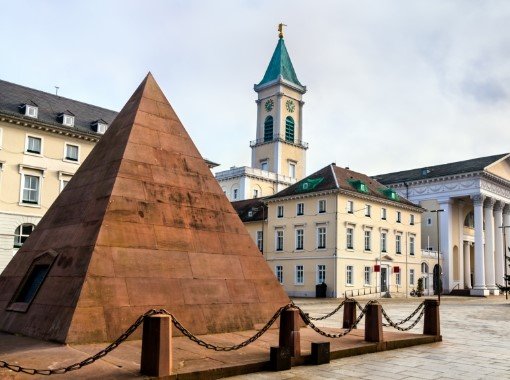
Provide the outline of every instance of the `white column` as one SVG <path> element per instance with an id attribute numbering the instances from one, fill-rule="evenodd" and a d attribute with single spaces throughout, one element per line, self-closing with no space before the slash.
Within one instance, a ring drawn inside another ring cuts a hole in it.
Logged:
<path id="1" fill-rule="evenodd" d="M 452 202 L 450 198 L 446 200 L 438 200 L 440 208 L 445 211 L 439 213 L 440 234 L 439 238 L 440 242 L 440 251 L 443 255 L 442 272 L 442 282 L 443 292 L 449 293 L 453 287 L 452 285 L 453 281 L 453 268 L 452 235 Z"/>
<path id="2" fill-rule="evenodd" d="M 503 243 L 503 232 L 501 226 L 503 226 L 503 213 L 502 215 L 504 204 L 499 201 L 494 205 L 495 239 L 495 283 L 502 285 L 504 281 L 504 261 L 503 254 L 504 256 Z"/>
<path id="3" fill-rule="evenodd" d="M 510 228 L 505 228 L 504 235 L 506 239 L 505 243 L 504 244 L 504 248 L 503 248 L 505 252 L 504 257 L 504 262 L 503 273 L 505 273 L 505 266 L 508 266 L 508 261 L 507 261 L 505 256 L 510 256 L 509 248 L 507 247 L 510 247 Z M 503 209 L 503 225 L 506 226 L 510 226 L 510 205 L 508 204 L 507 203 Z M 507 271 L 507 273 L 510 273 L 510 271 Z"/>
<path id="4" fill-rule="evenodd" d="M 489 291 L 486 289 L 485 282 L 484 248 L 483 243 L 483 202 L 485 197 L 480 194 L 472 196 L 474 207 L 474 216 L 475 238 L 474 267 L 474 285 L 470 295 L 484 296 L 489 295 Z"/>
<path id="5" fill-rule="evenodd" d="M 499 294 L 499 290 L 497 288 L 495 284 L 495 276 L 494 253 L 494 221 L 493 210 L 495 202 L 493 198 L 487 198 L 484 203 L 485 236 L 484 260 L 485 266 L 485 272 L 486 286 L 488 290 L 489 288 L 491 294 Z"/>
<path id="6" fill-rule="evenodd" d="M 464 289 L 464 256 L 463 252 L 464 238 L 464 210 L 465 202 L 461 201 L 458 201 L 458 227 L 459 231 L 458 254 L 458 271 L 459 275 L 458 282 L 460 284 L 459 289 Z"/>
<path id="7" fill-rule="evenodd" d="M 464 282 L 465 288 L 470 289 L 472 288 L 471 280 L 471 276 L 470 247 L 470 243 L 466 241 L 465 240 L 463 245 L 464 267 Z"/>

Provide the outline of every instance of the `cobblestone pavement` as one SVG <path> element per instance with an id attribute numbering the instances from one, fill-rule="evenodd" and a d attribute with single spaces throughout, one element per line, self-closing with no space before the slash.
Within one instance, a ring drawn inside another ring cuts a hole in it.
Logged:
<path id="1" fill-rule="evenodd" d="M 503 295 L 486 298 L 441 297 L 441 327 L 443 342 L 340 359 L 325 365 L 295 367 L 290 370 L 277 373 L 266 372 L 234 377 L 230 379 L 364 379 L 368 380 L 431 379 L 510 379 L 510 300 L 506 301 Z M 383 299 L 381 303 L 392 319 L 398 320 L 412 312 L 422 299 L 411 298 L 409 299 Z M 295 303 L 314 316 L 323 315 L 332 310 L 338 301 L 321 301 L 313 299 L 296 299 Z M 321 326 L 338 326 L 342 315 L 335 315 L 329 320 L 322 322 Z M 422 322 L 413 331 L 422 331 Z"/>

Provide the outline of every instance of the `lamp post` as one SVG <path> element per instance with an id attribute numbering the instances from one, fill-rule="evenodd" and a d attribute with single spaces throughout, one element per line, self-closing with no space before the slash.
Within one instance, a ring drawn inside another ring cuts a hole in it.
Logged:
<path id="1" fill-rule="evenodd" d="M 506 253 L 507 249 L 510 249 L 510 248 L 507 247 L 506 238 L 506 228 L 510 228 L 510 226 L 506 226 L 502 225 L 504 226 L 497 227 L 503 229 L 503 262 L 504 266 L 505 284 L 505 288 L 508 288 L 507 266 L 507 257 Z M 508 299 L 508 291 L 505 291 L 505 295 L 507 301 Z"/>
<path id="2" fill-rule="evenodd" d="M 444 212 L 444 209 L 437 209 L 433 210 L 428 210 L 431 211 L 429 212 L 436 213 L 437 235 L 437 253 L 438 257 L 437 262 L 437 281 L 438 301 L 440 305 L 441 287 L 441 276 L 440 255 L 440 239 L 439 218 L 439 214 L 440 212 Z"/>

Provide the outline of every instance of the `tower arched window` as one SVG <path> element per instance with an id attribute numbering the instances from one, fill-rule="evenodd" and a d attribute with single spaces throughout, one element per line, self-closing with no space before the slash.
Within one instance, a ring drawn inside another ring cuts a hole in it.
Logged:
<path id="1" fill-rule="evenodd" d="M 290 116 L 288 116 L 285 121 L 285 127 L 286 125 L 285 132 L 285 140 L 289 142 L 294 142 L 294 121 L 292 117 Z"/>
<path id="2" fill-rule="evenodd" d="M 16 229 L 14 233 L 14 243 L 13 247 L 16 248 L 20 248 L 34 229 L 36 225 L 30 224 L 20 224 Z"/>
<path id="3" fill-rule="evenodd" d="M 264 142 L 272 141 L 273 137 L 273 117 L 271 116 L 267 116 L 264 122 Z"/>

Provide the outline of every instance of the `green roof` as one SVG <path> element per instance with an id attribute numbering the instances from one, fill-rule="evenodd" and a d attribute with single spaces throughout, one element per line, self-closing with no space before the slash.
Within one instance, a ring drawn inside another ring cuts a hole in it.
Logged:
<path id="1" fill-rule="evenodd" d="M 259 86 L 273 81 L 279 78 L 279 76 L 288 81 L 292 83 L 302 87 L 301 83 L 299 81 L 295 72 L 289 55 L 286 48 L 283 38 L 280 38 L 274 52 L 268 67 L 262 80 L 258 85 Z"/>

